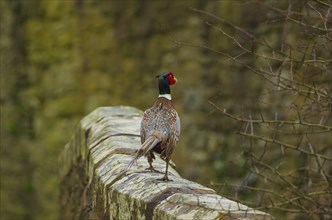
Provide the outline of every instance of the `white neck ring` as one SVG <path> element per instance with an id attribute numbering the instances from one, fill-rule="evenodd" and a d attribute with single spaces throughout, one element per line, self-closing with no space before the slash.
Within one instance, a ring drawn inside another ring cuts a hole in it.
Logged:
<path id="1" fill-rule="evenodd" d="M 165 98 L 169 100 L 171 100 L 172 99 L 170 94 L 161 94 L 157 97 L 160 98 Z"/>

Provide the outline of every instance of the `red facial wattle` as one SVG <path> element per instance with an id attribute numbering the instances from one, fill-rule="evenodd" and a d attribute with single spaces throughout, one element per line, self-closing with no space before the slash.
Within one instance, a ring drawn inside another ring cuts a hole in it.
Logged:
<path id="1" fill-rule="evenodd" d="M 173 74 L 174 73 L 170 72 L 167 77 L 168 79 L 169 84 L 172 85 L 176 83 L 176 79 Z"/>

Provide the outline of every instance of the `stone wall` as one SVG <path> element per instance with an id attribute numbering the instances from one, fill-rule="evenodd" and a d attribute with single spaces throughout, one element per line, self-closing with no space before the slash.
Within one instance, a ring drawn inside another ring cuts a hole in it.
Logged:
<path id="1" fill-rule="evenodd" d="M 81 121 L 76 132 L 66 146 L 60 160 L 60 174 L 61 178 L 60 193 L 60 219 L 273 219 L 270 215 L 254 209 L 216 194 L 214 190 L 188 180 L 181 178 L 174 168 L 170 167 L 170 182 L 165 182 L 158 180 L 163 174 L 150 172 L 145 170 L 148 165 L 146 159 L 142 158 L 124 175 L 119 177 L 119 173 L 125 169 L 132 156 L 140 145 L 140 138 L 139 133 L 142 111 L 132 107 L 102 107 L 95 110 Z M 157 157 L 154 163 L 156 169 L 164 171 L 166 162 Z"/>

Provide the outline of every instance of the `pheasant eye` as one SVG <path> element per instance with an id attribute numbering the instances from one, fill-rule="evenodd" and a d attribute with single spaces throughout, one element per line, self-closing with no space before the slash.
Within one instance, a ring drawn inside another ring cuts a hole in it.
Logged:
<path id="1" fill-rule="evenodd" d="M 176 83 L 176 80 L 172 72 L 170 72 L 167 76 L 169 84 L 172 85 Z"/>

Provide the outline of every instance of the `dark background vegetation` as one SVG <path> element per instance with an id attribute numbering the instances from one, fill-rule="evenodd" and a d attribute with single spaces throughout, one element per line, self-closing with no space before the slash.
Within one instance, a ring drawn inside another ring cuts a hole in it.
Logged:
<path id="1" fill-rule="evenodd" d="M 184 177 L 214 188 L 220 194 L 268 212 L 280 219 L 331 219 L 332 132 L 331 105 L 332 96 L 331 33 L 332 2 L 322 0 L 226 1 L 109 1 L 1 0 L 1 188 L 0 219 L 56 219 L 58 215 L 59 182 L 58 173 L 58 157 L 82 117 L 100 106 L 128 105 L 143 109 L 148 108 L 157 96 L 155 75 L 172 70 L 180 82 L 173 87 L 172 93 L 176 108 L 181 116 L 182 136 L 173 157 L 180 173 Z"/>

